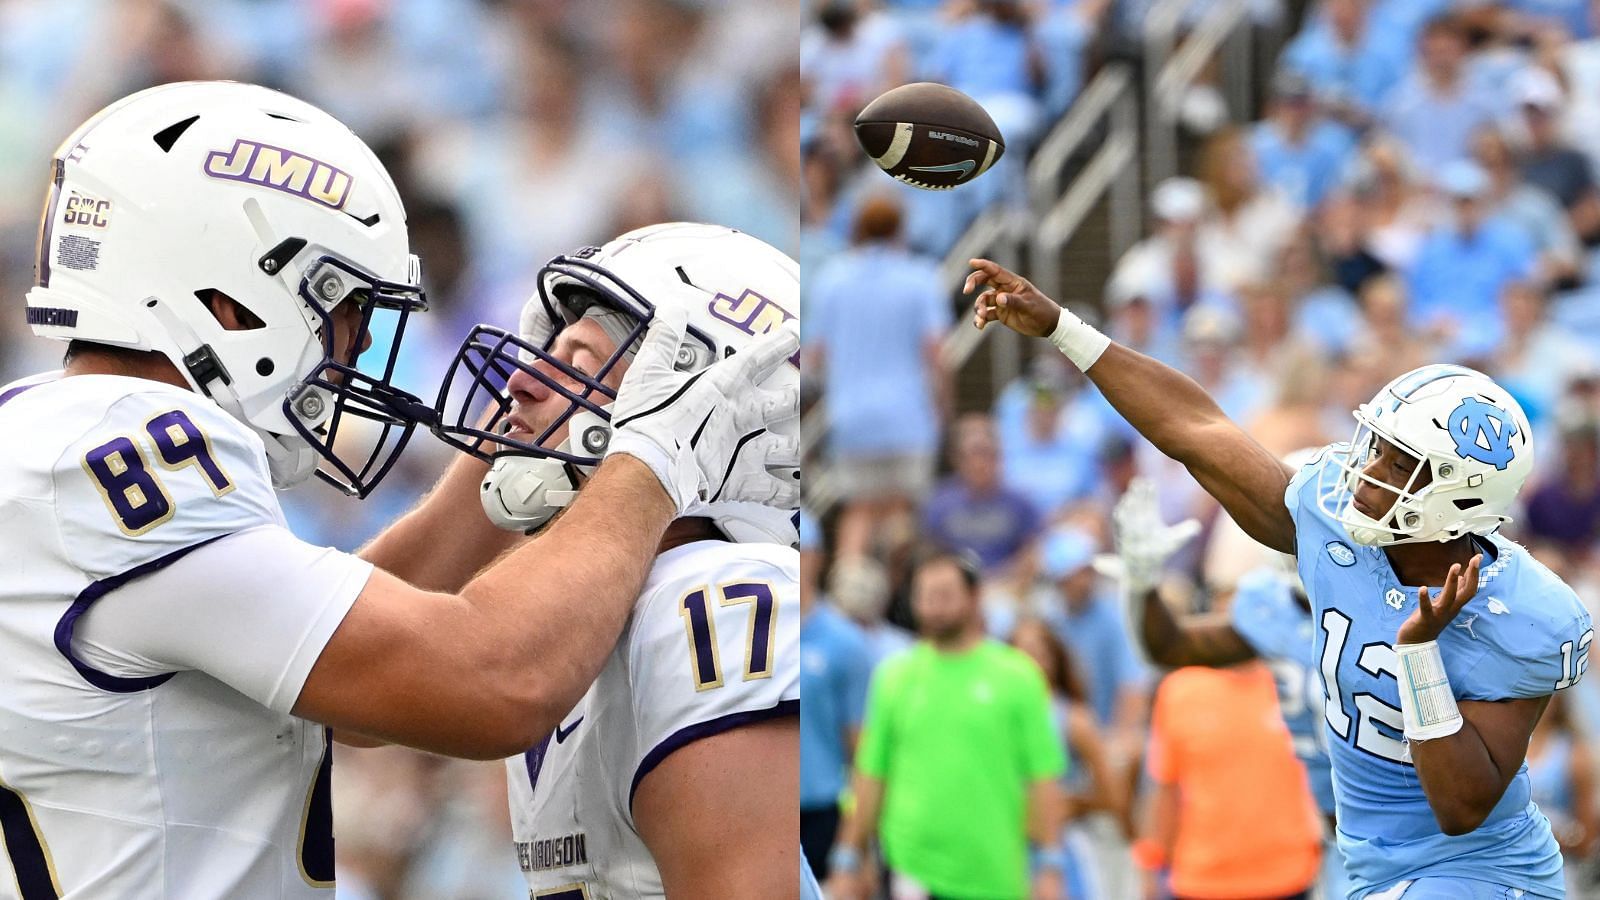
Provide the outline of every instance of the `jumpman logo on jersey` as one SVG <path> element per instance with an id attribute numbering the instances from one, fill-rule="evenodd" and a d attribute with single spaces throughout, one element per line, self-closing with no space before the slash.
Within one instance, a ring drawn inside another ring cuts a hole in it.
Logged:
<path id="1" fill-rule="evenodd" d="M 1468 397 L 1451 413 L 1447 429 L 1455 444 L 1456 452 L 1462 457 L 1495 466 L 1497 470 L 1505 470 L 1515 456 L 1510 441 L 1520 432 L 1506 411 L 1473 397 Z"/>

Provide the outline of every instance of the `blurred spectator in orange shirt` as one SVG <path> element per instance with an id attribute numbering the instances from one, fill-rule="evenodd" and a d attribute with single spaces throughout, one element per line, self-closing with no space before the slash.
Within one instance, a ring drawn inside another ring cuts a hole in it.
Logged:
<path id="1" fill-rule="evenodd" d="M 1222 669 L 1186 667 L 1169 674 L 1157 688 L 1147 760 L 1148 773 L 1155 786 L 1142 839 L 1135 848 L 1135 858 L 1146 871 L 1146 900 L 1166 896 L 1157 884 L 1156 871 L 1167 870 L 1171 897 L 1238 900 L 1306 897 L 1320 865 L 1320 825 L 1304 772 L 1293 754 L 1290 736 L 1278 713 L 1276 687 L 1270 670 L 1258 661 Z"/>

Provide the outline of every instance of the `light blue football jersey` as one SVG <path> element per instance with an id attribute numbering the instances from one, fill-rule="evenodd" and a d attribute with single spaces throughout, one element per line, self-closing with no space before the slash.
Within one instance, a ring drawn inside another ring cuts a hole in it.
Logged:
<path id="1" fill-rule="evenodd" d="M 1350 880 L 1350 897 L 1423 875 L 1463 877 L 1521 888 L 1531 897 L 1564 897 L 1561 856 L 1547 819 L 1531 801 L 1527 766 L 1522 766 L 1482 826 L 1465 835 L 1447 836 L 1439 829 L 1408 756 L 1396 680 L 1397 658 L 1392 648 L 1398 628 L 1414 610 L 1418 587 L 1400 584 L 1382 549 L 1356 545 L 1336 520 L 1319 508 L 1318 476 L 1347 445 L 1334 445 L 1301 470 L 1286 489 L 1285 500 L 1295 522 L 1298 569 L 1312 601 L 1316 656 L 1323 681 L 1326 733 L 1332 766 L 1340 845 Z M 1593 632 L 1589 616 L 1573 591 L 1515 542 L 1496 535 L 1477 539 L 1486 554 L 1478 592 L 1437 639 L 1457 699 L 1490 701 L 1544 696 L 1573 685 L 1586 669 Z"/>
<path id="2" fill-rule="evenodd" d="M 1259 568 L 1241 577 L 1229 609 L 1232 627 L 1270 668 L 1277 683 L 1280 711 L 1293 739 L 1295 752 L 1306 768 L 1308 780 L 1320 810 L 1327 814 L 1335 811 L 1329 758 L 1321 720 L 1324 705 L 1321 681 L 1316 668 L 1315 630 L 1311 612 L 1296 599 L 1290 578 L 1271 568 Z"/>

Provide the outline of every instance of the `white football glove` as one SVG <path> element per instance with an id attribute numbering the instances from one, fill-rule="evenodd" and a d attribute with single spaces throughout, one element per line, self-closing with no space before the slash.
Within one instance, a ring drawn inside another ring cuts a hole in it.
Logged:
<path id="1" fill-rule="evenodd" d="M 800 494 L 798 428 L 781 435 L 768 428 L 798 417 L 798 389 L 772 390 L 758 385 L 799 350 L 798 324 L 793 321 L 755 341 L 744 350 L 695 373 L 678 372 L 673 366 L 687 329 L 688 312 L 679 306 L 658 306 L 647 332 L 621 384 L 611 409 L 613 430 L 606 456 L 623 453 L 636 457 L 651 469 L 675 504 L 679 516 L 692 513 L 706 502 L 748 501 L 789 508 L 798 507 Z"/>
<path id="2" fill-rule="evenodd" d="M 1164 568 L 1170 557 L 1202 530 L 1198 520 L 1191 518 L 1170 526 L 1162 523 L 1154 484 L 1148 478 L 1136 477 L 1112 511 L 1113 529 L 1117 554 L 1098 556 L 1094 563 L 1096 570 L 1111 577 L 1120 578 L 1136 606 L 1147 591 L 1159 585 Z"/>

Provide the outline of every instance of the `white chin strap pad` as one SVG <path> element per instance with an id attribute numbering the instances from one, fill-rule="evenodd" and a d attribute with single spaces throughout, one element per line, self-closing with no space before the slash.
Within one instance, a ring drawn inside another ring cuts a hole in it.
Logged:
<path id="1" fill-rule="evenodd" d="M 508 454 L 497 459 L 481 485 L 480 499 L 487 516 L 494 525 L 505 530 L 530 533 L 546 523 L 576 498 L 577 488 L 563 463 L 558 460 Z"/>
<path id="2" fill-rule="evenodd" d="M 543 526 L 561 510 L 575 501 L 579 487 L 570 472 L 574 468 L 586 476 L 592 473 L 592 467 L 566 465 L 560 460 L 507 453 L 497 458 L 481 484 L 480 499 L 488 518 L 499 528 L 528 534 Z M 611 434 L 609 425 L 602 417 L 586 410 L 579 410 L 569 420 L 569 438 L 560 445 L 561 451 L 603 457 Z"/>
<path id="3" fill-rule="evenodd" d="M 275 489 L 285 489 L 302 483 L 316 472 L 319 464 L 318 454 L 302 439 L 296 436 L 271 435 L 257 429 L 257 433 L 262 437 L 268 459 L 270 477 Z"/>

